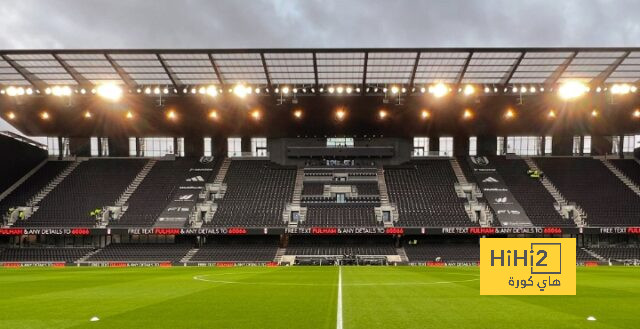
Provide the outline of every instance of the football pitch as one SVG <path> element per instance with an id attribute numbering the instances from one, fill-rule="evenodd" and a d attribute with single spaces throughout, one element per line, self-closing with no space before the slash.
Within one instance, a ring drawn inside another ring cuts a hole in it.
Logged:
<path id="1" fill-rule="evenodd" d="M 616 267 L 577 268 L 577 296 L 479 296 L 479 269 L 475 267 L 246 267 L 224 268 L 186 267 L 162 268 L 74 268 L 36 268 L 0 269 L 0 328 L 320 328 L 541 328 L 638 328 L 640 324 L 640 268 Z M 591 315 L 597 320 L 587 321 Z M 99 321 L 89 321 L 96 316 Z"/>

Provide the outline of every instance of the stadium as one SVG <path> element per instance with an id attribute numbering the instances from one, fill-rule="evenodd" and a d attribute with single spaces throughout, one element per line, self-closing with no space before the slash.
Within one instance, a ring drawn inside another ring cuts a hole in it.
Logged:
<path id="1" fill-rule="evenodd" d="M 275 328 L 281 327 L 326 328 L 440 327 L 497 328 L 531 327 L 544 328 L 634 328 L 638 322 L 640 242 L 640 48 L 282 48 L 274 49 L 88 49 L 0 51 L 0 115 L 23 134 L 1 133 L 0 230 L 0 328 L 168 327 Z M 576 239 L 577 296 L 479 296 L 480 238 L 561 237 Z"/>

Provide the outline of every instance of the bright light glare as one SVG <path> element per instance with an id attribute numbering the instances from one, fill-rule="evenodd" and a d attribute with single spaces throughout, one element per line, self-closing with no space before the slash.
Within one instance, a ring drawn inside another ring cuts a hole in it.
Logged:
<path id="1" fill-rule="evenodd" d="M 475 93 L 475 89 L 474 86 L 470 85 L 466 85 L 463 91 L 464 95 L 471 95 Z"/>
<path id="2" fill-rule="evenodd" d="M 114 84 L 103 84 L 105 85 L 100 85 L 97 89 L 97 94 L 102 97 L 108 100 L 113 101 L 118 101 L 122 96 L 123 91 L 121 87 Z"/>
<path id="3" fill-rule="evenodd" d="M 245 86 L 242 84 L 238 84 L 234 87 L 233 92 L 234 94 L 240 98 L 245 98 L 247 94 L 251 91 L 251 88 L 249 88 Z"/>
<path id="4" fill-rule="evenodd" d="M 611 93 L 614 94 L 618 94 L 622 95 L 627 94 L 631 92 L 631 86 L 627 84 L 614 84 L 611 89 Z"/>
<path id="5" fill-rule="evenodd" d="M 562 99 L 569 100 L 578 98 L 584 95 L 588 91 L 588 87 L 584 84 L 580 82 L 576 81 L 570 81 L 561 85 L 559 89 L 559 95 Z"/>
<path id="6" fill-rule="evenodd" d="M 216 97 L 218 95 L 218 91 L 216 87 L 214 86 L 209 86 L 202 92 L 200 93 L 205 93 L 210 96 L 212 97 Z"/>
<path id="7" fill-rule="evenodd" d="M 449 89 L 445 84 L 441 83 L 436 84 L 436 85 L 429 87 L 429 93 L 433 94 L 435 97 L 439 98 L 444 96 L 449 93 Z"/>

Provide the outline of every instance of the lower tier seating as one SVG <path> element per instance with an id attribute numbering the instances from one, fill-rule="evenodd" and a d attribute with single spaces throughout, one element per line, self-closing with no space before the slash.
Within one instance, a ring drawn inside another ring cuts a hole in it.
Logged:
<path id="1" fill-rule="evenodd" d="M 623 261 L 626 260 L 640 260 L 640 247 L 634 246 L 636 247 L 596 247 L 588 248 L 592 251 L 606 259 Z"/>
<path id="2" fill-rule="evenodd" d="M 202 246 L 191 258 L 191 262 L 270 262 L 274 260 L 278 247 L 278 237 L 217 237 L 212 239 Z"/>
<path id="3" fill-rule="evenodd" d="M 576 251 L 576 258 L 577 262 L 596 261 L 598 261 L 598 259 L 590 254 L 582 248 L 578 247 Z"/>
<path id="4" fill-rule="evenodd" d="M 169 244 L 151 243 L 147 244 L 133 243 L 115 243 L 107 246 L 88 258 L 87 261 L 98 262 L 109 262 L 113 261 L 128 262 L 176 262 L 182 259 L 192 247 L 190 244 Z"/>
<path id="5" fill-rule="evenodd" d="M 10 248 L 8 249 L 0 250 L 0 262 L 72 262 L 76 261 L 93 250 L 90 248 Z"/>

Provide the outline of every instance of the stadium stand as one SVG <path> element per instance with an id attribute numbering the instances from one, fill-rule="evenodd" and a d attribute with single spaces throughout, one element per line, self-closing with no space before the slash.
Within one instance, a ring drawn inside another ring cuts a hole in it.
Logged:
<path id="1" fill-rule="evenodd" d="M 286 204 L 291 202 L 296 173 L 296 169 L 292 167 L 282 166 L 263 160 L 233 160 L 223 182 L 227 183 L 227 190 L 223 199 L 215 201 L 219 205 L 210 224 L 204 226 L 221 226 L 238 225 L 250 227 L 263 226 L 283 226 L 282 213 Z"/>
<path id="2" fill-rule="evenodd" d="M 576 260 L 578 263 L 591 261 L 589 262 L 596 262 L 600 260 L 590 254 L 582 248 L 578 247 L 576 250 Z"/>
<path id="3" fill-rule="evenodd" d="M 637 186 L 640 186 L 640 164 L 636 160 L 630 159 L 611 159 L 609 161 Z"/>
<path id="4" fill-rule="evenodd" d="M 18 206 L 25 206 L 30 199 L 34 196 L 48 184 L 66 168 L 71 163 L 68 161 L 47 161 L 41 168 L 28 178 L 7 196 L 0 201 L 0 214 L 6 214 L 10 208 L 14 208 Z"/>
<path id="5" fill-rule="evenodd" d="M 306 237 L 294 236 L 289 240 L 289 244 L 286 249 L 286 255 L 307 256 L 358 255 L 396 255 L 397 253 L 393 244 L 393 240 L 388 237 L 369 237 L 365 238 L 353 237 Z"/>
<path id="6" fill-rule="evenodd" d="M 74 262 L 93 250 L 90 248 L 7 248 L 9 249 L 0 250 L 0 262 Z"/>
<path id="7" fill-rule="evenodd" d="M 205 244 L 199 248 L 197 252 L 190 259 L 191 262 L 268 262 L 274 261 L 278 247 L 278 240 L 276 236 L 270 237 L 218 237 L 211 239 Z"/>
<path id="8" fill-rule="evenodd" d="M 190 244 L 149 243 L 113 243 L 100 250 L 96 253 L 88 257 L 87 261 L 92 262 L 107 262 L 111 261 L 126 262 L 178 262 L 183 258 L 192 247 Z"/>
<path id="9" fill-rule="evenodd" d="M 92 210 L 112 205 L 145 164 L 146 160 L 136 159 L 92 159 L 83 162 L 38 204 L 38 209 L 29 219 L 17 221 L 14 226 L 44 227 L 48 226 L 57 227 L 91 226 L 95 225 L 95 219 L 89 215 Z"/>
<path id="10" fill-rule="evenodd" d="M 405 244 L 404 249 L 410 262 L 442 261 L 443 262 L 478 262 L 480 257 L 480 250 L 478 244 L 464 243 L 422 243 L 420 242 L 416 245 Z"/>
<path id="11" fill-rule="evenodd" d="M 454 188 L 456 181 L 455 175 L 448 160 L 436 159 L 413 161 L 406 165 L 398 166 L 384 166 L 385 178 L 389 193 L 390 201 L 398 206 L 399 218 L 396 226 L 477 226 L 477 223 L 472 223 L 466 213 L 463 202 L 458 198 Z"/>
<path id="12" fill-rule="evenodd" d="M 640 260 L 640 247 L 636 246 L 626 246 L 624 247 L 593 247 L 588 249 L 605 259 L 609 260 L 624 261 Z"/>
<path id="13" fill-rule="evenodd" d="M 545 174 L 568 200 L 575 202 L 586 211 L 588 223 L 593 226 L 613 226 L 636 225 L 640 224 L 640 198 L 626 186 L 607 168 L 598 160 L 591 158 L 534 158 L 538 165 Z"/>
<path id="14" fill-rule="evenodd" d="M 544 187 L 539 179 L 530 178 L 526 173 L 529 168 L 523 160 L 519 159 L 508 159 L 504 157 L 489 157 L 489 161 L 493 164 L 500 175 L 501 175 L 510 191 L 524 209 L 527 215 L 533 224 L 537 226 L 575 226 L 574 222 L 568 219 L 563 219 L 554 207 L 554 199 Z"/>
<path id="15" fill-rule="evenodd" d="M 134 226 L 139 227 L 150 226 L 154 224 L 159 216 L 170 202 L 174 193 L 187 178 L 195 174 L 188 171 L 192 168 L 197 167 L 199 163 L 199 159 L 195 158 L 178 158 L 173 161 L 158 161 L 128 200 L 128 208 L 122 217 L 110 225 L 119 227 L 126 226 Z M 206 181 L 211 180 L 210 176 L 215 176 L 216 168 L 218 168 L 222 160 L 216 160 L 213 165 L 213 171 L 205 173 L 201 172 L 197 173 Z"/>
<path id="16" fill-rule="evenodd" d="M 303 203 L 307 208 L 307 219 L 300 225 L 305 226 L 333 226 L 337 227 L 354 226 L 368 227 L 375 226 L 379 226 L 382 224 L 377 222 L 373 205 L 364 203 Z"/>

